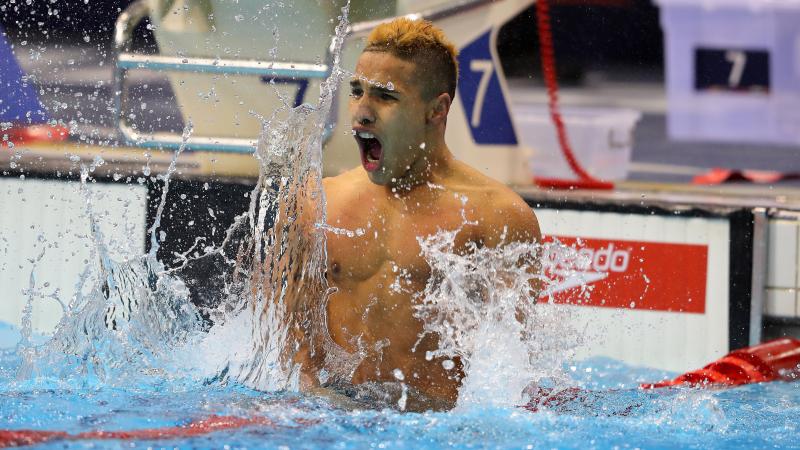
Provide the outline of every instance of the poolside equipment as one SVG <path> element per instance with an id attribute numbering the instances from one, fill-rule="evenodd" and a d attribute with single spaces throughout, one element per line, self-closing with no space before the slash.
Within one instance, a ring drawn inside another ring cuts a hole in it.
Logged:
<path id="1" fill-rule="evenodd" d="M 20 67 L 10 45 L 6 40 L 6 33 L 0 26 L 0 147 L 12 147 L 17 144 L 47 141 L 59 141 L 67 138 L 68 130 L 63 126 L 51 124 L 46 110 L 39 100 L 32 80 L 28 78 Z"/>
<path id="2" fill-rule="evenodd" d="M 614 187 L 612 182 L 627 179 L 629 171 L 634 138 L 633 131 L 641 116 L 640 112 L 632 109 L 616 108 L 558 107 L 564 137 L 568 142 L 571 158 L 566 157 L 559 137 L 562 133 L 554 131 L 553 119 L 548 107 L 529 103 L 517 103 L 512 108 L 522 142 L 531 144 L 534 149 L 530 163 L 530 169 L 534 182 L 540 187 L 600 189 Z M 581 172 L 590 178 L 581 178 L 572 167 L 572 163 L 580 166 Z"/>
<path id="3" fill-rule="evenodd" d="M 555 65 L 555 57 L 552 39 L 549 5 L 550 0 L 536 0 L 537 26 L 539 34 L 542 68 L 548 94 L 548 105 L 551 118 L 556 131 L 558 143 L 564 158 L 569 168 L 577 179 L 571 179 L 572 177 L 559 178 L 552 175 L 535 177 L 536 184 L 545 187 L 568 188 L 613 189 L 613 183 L 601 179 L 589 173 L 579 161 L 570 143 L 558 103 L 558 86 Z M 627 155 L 629 161 L 630 155 L 629 151 Z"/>
<path id="4" fill-rule="evenodd" d="M 695 184 L 702 184 L 713 185 L 728 182 L 738 182 L 740 181 L 765 184 L 778 182 L 779 181 L 796 179 L 800 178 L 800 174 L 794 173 L 787 173 L 775 171 L 743 170 L 738 170 L 723 168 L 713 168 L 706 172 L 696 175 L 692 181 Z"/>
<path id="5" fill-rule="evenodd" d="M 754 346 L 737 350 L 697 370 L 686 373 L 674 379 L 655 383 L 642 385 L 644 389 L 660 388 L 681 385 L 688 385 L 702 387 L 707 386 L 718 385 L 736 386 L 744 384 L 777 381 L 795 381 L 800 379 L 800 340 L 794 338 L 786 337 Z"/>

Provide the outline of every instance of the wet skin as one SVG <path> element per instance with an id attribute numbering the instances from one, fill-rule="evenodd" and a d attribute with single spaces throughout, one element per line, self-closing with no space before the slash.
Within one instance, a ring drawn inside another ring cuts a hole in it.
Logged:
<path id="1" fill-rule="evenodd" d="M 377 86 L 358 77 L 351 80 L 350 112 L 353 129 L 365 136 L 373 135 L 380 143 L 380 160 L 366 160 L 365 153 L 372 146 L 356 136 L 364 164 L 341 175 L 324 180 L 329 225 L 341 229 L 364 231 L 354 237 L 327 232 L 328 283 L 337 290 L 330 296 L 327 308 L 329 334 L 336 343 L 348 351 L 365 355 L 352 377 L 353 384 L 374 381 L 396 381 L 396 368 L 400 370 L 406 383 L 423 393 L 453 406 L 463 374 L 459 361 L 448 371 L 443 366 L 443 359 L 426 360 L 426 352 L 437 349 L 437 337 L 429 335 L 421 339 L 422 324 L 414 315 L 414 296 L 424 289 L 431 275 L 429 266 L 421 255 L 418 240 L 442 230 L 454 230 L 463 226 L 456 239 L 456 251 L 465 252 L 469 242 L 492 247 L 515 241 L 531 242 L 540 240 L 538 223 L 531 209 L 512 190 L 453 158 L 444 141 L 444 132 L 451 99 L 445 92 L 432 99 L 424 98 L 421 91 L 426 76 L 414 63 L 402 60 L 387 53 L 364 52 L 358 62 L 356 73 L 383 86 Z M 464 225 L 461 210 L 472 224 Z"/>

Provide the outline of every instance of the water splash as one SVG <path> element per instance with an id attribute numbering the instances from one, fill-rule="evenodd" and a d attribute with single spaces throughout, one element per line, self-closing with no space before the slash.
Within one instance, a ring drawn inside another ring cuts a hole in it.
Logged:
<path id="1" fill-rule="evenodd" d="M 191 123 L 186 126 L 182 147 L 175 153 L 166 174 L 158 176 L 165 184 L 153 226 L 149 229 L 150 251 L 145 255 L 120 262 L 112 260 L 91 209 L 92 199 L 86 184 L 92 182 L 91 174 L 102 160 L 81 169 L 81 189 L 91 230 L 91 260 L 96 262 L 85 269 L 76 286 L 76 293 L 50 341 L 42 347 L 25 346 L 28 350 L 19 377 L 82 377 L 103 383 L 122 384 L 148 373 L 167 378 L 194 377 L 233 380 L 264 390 L 297 389 L 299 369 L 289 356 L 298 346 L 304 333 L 311 333 L 311 353 L 325 341 L 324 305 L 328 288 L 324 278 L 325 258 L 324 233 L 317 225 L 324 223 L 325 205 L 321 186 L 322 136 L 334 93 L 342 78 L 339 62 L 342 43 L 346 34 L 348 6 L 344 7 L 331 50 L 333 57 L 331 75 L 322 85 L 318 106 L 303 105 L 290 111 L 285 121 L 265 120 L 256 153 L 261 171 L 249 212 L 238 219 L 220 248 L 207 251 L 203 258 L 221 257 L 223 263 L 236 269 L 228 275 L 220 306 L 204 313 L 214 321 L 210 331 L 189 298 L 188 290 L 175 269 L 168 270 L 155 258 L 163 235 L 159 230 L 171 176 L 192 130 Z M 226 253 L 235 240 L 230 237 L 243 229 L 250 235 L 232 262 Z M 308 323 L 321 325 L 312 329 Z"/>
<path id="2" fill-rule="evenodd" d="M 568 312 L 564 306 L 537 303 L 539 289 L 546 288 L 550 281 L 539 269 L 538 261 L 546 246 L 539 243 L 510 242 L 494 248 L 471 245 L 463 252 L 456 251 L 455 240 L 460 228 L 418 239 L 424 257 L 430 266 L 432 274 L 424 291 L 417 296 L 416 316 L 423 321 L 424 332 L 439 335 L 439 348 L 428 357 L 460 358 L 464 367 L 465 377 L 459 392 L 458 407 L 463 408 L 475 405 L 513 406 L 526 403 L 529 399 L 527 390 L 541 383 L 564 385 L 569 383 L 569 378 L 563 370 L 564 365 L 580 342 L 580 335 L 565 325 Z"/>
<path id="3" fill-rule="evenodd" d="M 333 56 L 331 75 L 322 83 L 319 101 L 315 107 L 307 104 L 291 109 L 286 119 L 265 121 L 255 156 L 259 162 L 260 176 L 252 195 L 249 212 L 234 226 L 246 228 L 247 239 L 237 254 L 236 270 L 226 288 L 225 302 L 212 314 L 216 322 L 201 346 L 209 353 L 219 358 L 205 365 L 220 374 L 219 379 L 231 379 L 262 390 L 296 390 L 299 386 L 300 368 L 293 357 L 296 352 L 303 353 L 308 361 L 323 358 L 323 347 L 329 343 L 325 311 L 329 290 L 325 276 L 327 258 L 324 232 L 325 202 L 322 186 L 322 139 L 336 88 L 344 73 L 339 69 L 341 49 L 347 30 L 348 5 L 345 5 L 330 49 Z M 232 355 L 229 348 L 238 349 Z"/>
<path id="4" fill-rule="evenodd" d="M 90 261 L 95 262 L 85 268 L 76 283 L 75 295 L 69 303 L 50 340 L 45 345 L 35 346 L 23 341 L 23 361 L 17 377 L 23 380 L 39 377 L 63 379 L 80 378 L 89 383 L 95 382 L 124 385 L 133 380 L 140 382 L 143 375 L 163 375 L 168 373 L 175 350 L 195 340 L 201 329 L 202 322 L 197 310 L 189 300 L 188 291 L 182 281 L 167 274 L 163 266 L 155 257 L 155 251 L 119 263 L 111 257 L 104 237 L 92 208 L 93 198 L 88 186 L 92 181 L 91 172 L 104 162 L 96 159 L 90 166 L 81 165 L 80 194 L 83 199 L 91 236 Z M 164 176 L 165 186 L 162 199 L 163 204 L 175 163 L 191 133 L 191 123 L 184 132 L 182 149 L 175 153 L 171 170 Z M 151 231 L 154 247 L 158 245 L 155 235 L 158 220 Z M 33 272 L 29 291 L 33 292 Z"/>

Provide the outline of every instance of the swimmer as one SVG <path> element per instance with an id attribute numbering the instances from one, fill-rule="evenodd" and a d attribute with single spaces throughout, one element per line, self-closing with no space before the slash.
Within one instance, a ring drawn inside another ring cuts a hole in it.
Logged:
<path id="1" fill-rule="evenodd" d="M 443 230 L 461 229 L 456 238 L 456 251 L 466 252 L 469 244 L 494 247 L 514 242 L 538 242 L 541 238 L 537 220 L 531 209 L 514 191 L 454 158 L 445 141 L 447 119 L 455 94 L 457 79 L 457 51 L 440 30 L 427 21 L 401 18 L 374 28 L 358 61 L 350 85 L 349 113 L 362 165 L 323 182 L 327 203 L 327 223 L 333 228 L 364 231 L 353 236 L 327 231 L 327 283 L 335 289 L 327 305 L 328 333 L 340 353 L 359 356 L 357 364 L 346 373 L 336 375 L 326 368 L 331 377 L 322 382 L 316 373 L 324 363 L 314 363 L 305 351 L 298 352 L 296 360 L 303 366 L 306 389 L 313 390 L 329 386 L 352 397 L 368 399 L 381 386 L 404 385 L 409 409 L 445 409 L 454 407 L 463 373 L 459 360 L 453 364 L 443 358 L 426 359 L 426 354 L 437 349 L 437 336 L 427 335 L 420 339 L 422 324 L 414 314 L 414 298 L 427 284 L 432 271 L 421 253 L 417 238 L 429 236 Z"/>

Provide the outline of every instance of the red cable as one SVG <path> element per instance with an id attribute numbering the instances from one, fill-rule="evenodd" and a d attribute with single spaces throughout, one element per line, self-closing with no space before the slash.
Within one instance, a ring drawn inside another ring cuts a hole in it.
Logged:
<path id="1" fill-rule="evenodd" d="M 558 105 L 558 85 L 555 68 L 555 58 L 553 46 L 549 10 L 549 0 L 537 0 L 536 5 L 538 32 L 539 36 L 542 68 L 548 94 L 548 102 L 551 118 L 555 126 L 560 147 L 571 169 L 579 178 L 581 182 L 598 187 L 612 188 L 611 184 L 593 177 L 578 162 L 569 143 L 566 131 Z"/>

